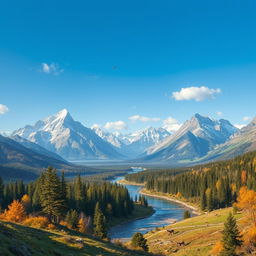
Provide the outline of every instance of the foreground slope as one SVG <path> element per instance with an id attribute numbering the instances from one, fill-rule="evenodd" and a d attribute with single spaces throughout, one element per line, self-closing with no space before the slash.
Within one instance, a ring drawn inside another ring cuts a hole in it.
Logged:
<path id="1" fill-rule="evenodd" d="M 0 221 L 0 255 L 11 256 L 30 256 L 34 255 L 39 256 L 65 256 L 76 255 L 87 256 L 91 255 L 94 256 L 98 255 L 111 256 L 133 256 L 144 255 L 143 253 L 139 253 L 127 250 L 107 242 L 100 241 L 94 238 L 74 232 L 69 233 L 69 231 L 54 231 L 32 228 L 12 223 Z"/>
<path id="2" fill-rule="evenodd" d="M 150 252 L 157 254 L 168 256 L 212 256 L 211 251 L 216 242 L 220 240 L 222 236 L 222 231 L 227 217 L 230 211 L 232 212 L 232 208 L 225 208 L 227 209 L 216 210 L 206 214 L 184 220 L 163 228 L 160 228 L 146 234 L 145 237 L 148 241 Z M 238 224 L 241 231 L 244 226 L 243 215 L 241 214 L 236 214 L 235 217 L 238 221 Z"/>

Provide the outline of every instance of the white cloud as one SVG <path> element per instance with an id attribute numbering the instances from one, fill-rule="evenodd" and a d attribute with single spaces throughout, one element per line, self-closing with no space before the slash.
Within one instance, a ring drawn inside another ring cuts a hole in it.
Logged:
<path id="1" fill-rule="evenodd" d="M 207 87 L 203 86 L 199 87 L 191 87 L 183 88 L 179 91 L 175 92 L 172 93 L 172 98 L 173 98 L 178 101 L 185 100 L 189 100 L 202 101 L 206 99 L 212 99 L 216 96 L 214 95 L 221 93 L 221 89 L 211 89 Z"/>
<path id="2" fill-rule="evenodd" d="M 134 116 L 129 117 L 129 121 L 130 120 L 133 122 L 141 121 L 142 122 L 156 122 L 160 121 L 160 118 L 152 118 L 138 115 L 134 115 Z"/>
<path id="3" fill-rule="evenodd" d="M 239 129 L 241 129 L 247 125 L 245 124 L 234 124 L 235 127 Z"/>
<path id="4" fill-rule="evenodd" d="M 223 113 L 219 111 L 215 113 L 219 116 L 223 116 Z"/>
<path id="5" fill-rule="evenodd" d="M 4 114 L 9 111 L 9 109 L 6 105 L 0 104 L 0 115 Z"/>
<path id="6" fill-rule="evenodd" d="M 175 132 L 183 125 L 179 123 L 176 119 L 172 117 L 168 117 L 167 119 L 163 120 L 163 128 L 169 131 L 170 132 Z"/>
<path id="7" fill-rule="evenodd" d="M 244 116 L 243 119 L 243 121 L 247 121 L 251 120 L 251 117 L 247 116 Z"/>
<path id="8" fill-rule="evenodd" d="M 48 64 L 46 63 L 41 63 L 41 72 L 48 74 L 58 75 L 62 73 L 63 72 L 65 71 L 62 69 L 60 69 L 59 65 L 55 63 Z"/>
<path id="9" fill-rule="evenodd" d="M 113 129 L 114 130 L 118 130 L 127 129 L 127 124 L 125 122 L 121 121 L 118 121 L 114 122 L 107 122 L 104 126 L 104 128 L 109 130 Z"/>

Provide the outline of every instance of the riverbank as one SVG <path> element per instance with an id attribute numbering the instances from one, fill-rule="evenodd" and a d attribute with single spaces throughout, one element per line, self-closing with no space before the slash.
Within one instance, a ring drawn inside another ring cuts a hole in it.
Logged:
<path id="1" fill-rule="evenodd" d="M 178 199 L 170 195 L 164 193 L 156 192 L 154 190 L 154 192 L 147 190 L 144 188 L 142 188 L 139 192 L 140 194 L 152 197 L 159 198 L 174 202 L 181 205 L 185 206 L 187 208 L 191 209 L 193 214 L 197 215 L 201 215 L 203 213 L 199 208 L 198 206 L 187 201 L 180 199 L 180 198 Z M 143 186 L 146 184 L 142 183 L 137 183 L 128 181 L 124 179 L 118 181 L 119 184 L 131 185 L 138 186 Z"/>
<path id="2" fill-rule="evenodd" d="M 155 213 L 153 212 L 155 212 L 153 208 L 149 206 L 147 207 L 137 204 L 135 204 L 134 207 L 133 213 L 127 217 L 115 218 L 109 221 L 109 227 L 112 227 L 124 224 L 128 222 L 137 220 L 142 219 L 149 217 Z"/>
<path id="3" fill-rule="evenodd" d="M 187 208 L 191 209 L 193 214 L 197 215 L 201 215 L 202 213 L 200 209 L 196 205 L 192 204 L 191 203 L 186 201 L 182 201 L 181 199 L 178 199 L 170 195 L 169 195 L 162 193 L 149 191 L 144 188 L 140 190 L 140 194 L 153 197 L 159 198 L 171 201 L 184 206 Z"/>
<path id="4" fill-rule="evenodd" d="M 146 184 L 144 183 L 137 183 L 128 181 L 124 179 L 120 180 L 118 180 L 117 183 L 120 184 L 130 185 L 139 186 L 143 186 Z"/>

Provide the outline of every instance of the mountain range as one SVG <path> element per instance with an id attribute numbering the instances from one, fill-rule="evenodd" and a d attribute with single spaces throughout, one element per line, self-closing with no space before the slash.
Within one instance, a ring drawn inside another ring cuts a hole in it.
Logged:
<path id="1" fill-rule="evenodd" d="M 33 125 L 28 125 L 13 132 L 9 139 L 38 155 L 43 156 L 48 159 L 54 159 L 62 164 L 72 160 L 112 160 L 128 160 L 133 162 L 160 163 L 167 165 L 188 165 L 222 159 L 227 159 L 246 152 L 256 150 L 256 118 L 247 126 L 240 130 L 235 127 L 228 121 L 223 119 L 217 120 L 197 114 L 183 124 L 176 132 L 172 134 L 162 127 L 158 128 L 151 127 L 128 134 L 114 133 L 108 132 L 98 127 L 88 128 L 79 122 L 74 120 L 68 111 L 65 109 L 54 115 L 38 121 Z"/>
<path id="2" fill-rule="evenodd" d="M 84 126 L 81 123 L 74 120 L 66 109 L 63 109 L 55 115 L 46 118 L 37 122 L 33 125 L 28 125 L 23 128 L 17 130 L 12 133 L 12 137 L 17 135 L 24 138 L 45 148 L 50 151 L 55 153 L 68 160 L 102 159 L 122 159 L 123 157 L 111 144 L 100 137 L 91 129 Z"/>

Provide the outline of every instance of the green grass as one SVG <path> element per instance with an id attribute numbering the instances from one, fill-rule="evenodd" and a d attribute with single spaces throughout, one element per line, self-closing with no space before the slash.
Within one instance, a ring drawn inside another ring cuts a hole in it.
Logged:
<path id="1" fill-rule="evenodd" d="M 149 247 L 151 252 L 158 254 L 164 255 L 179 256 L 211 256 L 210 252 L 215 243 L 220 240 L 222 235 L 223 225 L 230 211 L 232 211 L 232 208 L 225 208 L 227 209 L 216 210 L 210 213 L 201 215 L 178 222 L 167 227 L 157 229 L 150 232 L 145 235 L 145 237 L 148 241 Z M 244 224 L 242 221 L 243 215 L 239 213 L 235 215 L 235 216 L 241 229 Z M 167 230 L 173 230 L 173 233 L 168 232 Z M 177 243 L 181 243 L 184 242 L 184 245 L 180 245 Z"/>
<path id="2" fill-rule="evenodd" d="M 54 231 L 32 228 L 12 223 L 0 221 L 0 255 L 9 256 L 19 255 L 54 256 L 70 256 L 74 255 L 79 256 L 85 256 L 89 255 L 98 256 L 133 256 L 146 255 L 142 252 L 137 252 L 126 249 L 107 242 L 101 241 L 94 238 L 74 232 L 69 232 L 60 230 L 58 231 Z M 76 239 L 81 239 L 82 243 L 77 242 Z"/>

